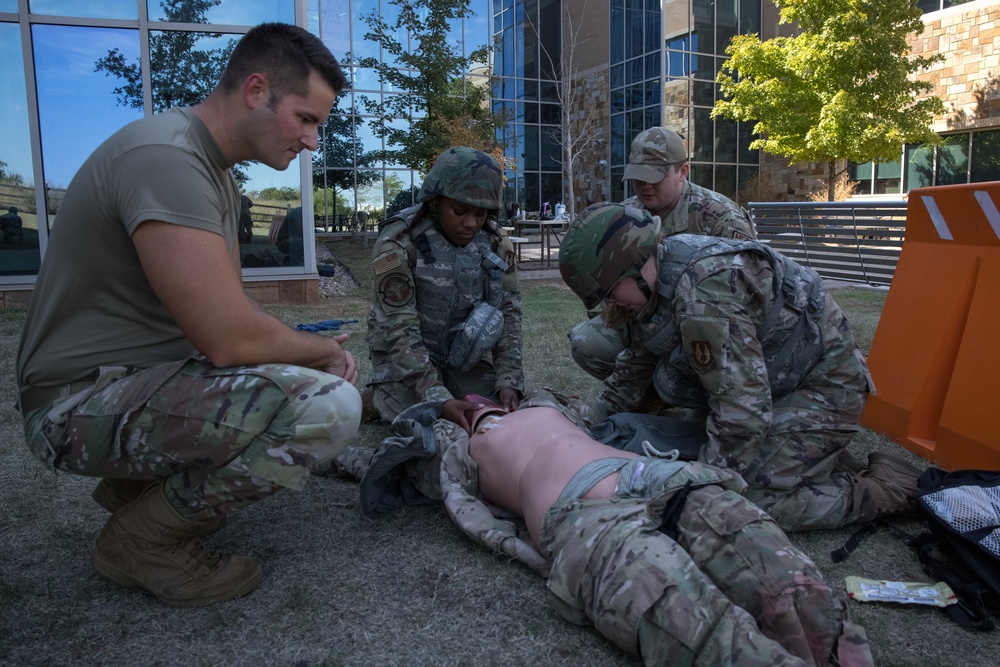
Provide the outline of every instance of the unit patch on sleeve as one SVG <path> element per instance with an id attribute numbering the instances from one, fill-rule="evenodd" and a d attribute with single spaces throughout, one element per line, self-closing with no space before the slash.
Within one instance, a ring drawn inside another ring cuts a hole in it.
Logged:
<path id="1" fill-rule="evenodd" d="M 391 273 L 381 278 L 378 284 L 378 292 L 384 305 L 391 308 L 399 308 L 410 304 L 414 297 L 414 287 L 410 276 L 402 273 Z"/>
<path id="2" fill-rule="evenodd" d="M 697 373 L 704 388 L 712 393 L 721 389 L 722 371 L 727 363 L 726 353 L 729 344 L 728 321 L 723 318 L 693 316 L 681 320 L 680 329 L 684 349 L 692 369 Z"/>

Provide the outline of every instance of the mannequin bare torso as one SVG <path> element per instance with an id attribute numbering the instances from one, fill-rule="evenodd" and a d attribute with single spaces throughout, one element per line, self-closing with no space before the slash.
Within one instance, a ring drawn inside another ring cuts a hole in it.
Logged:
<path id="1" fill-rule="evenodd" d="M 567 484 L 579 470 L 592 461 L 609 458 L 639 458 L 634 454 L 612 448 L 593 439 L 556 409 L 544 407 L 533 407 L 509 413 L 486 407 L 476 413 L 469 451 L 479 467 L 479 490 L 485 500 L 523 516 L 533 541 L 538 545 L 538 537 L 545 514 L 556 501 Z M 604 478 L 581 497 L 587 498 L 612 498 L 620 474 L 616 472 Z"/>

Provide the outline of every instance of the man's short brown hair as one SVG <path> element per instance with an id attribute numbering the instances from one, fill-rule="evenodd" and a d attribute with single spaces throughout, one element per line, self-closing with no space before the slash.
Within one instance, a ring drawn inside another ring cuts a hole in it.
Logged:
<path id="1" fill-rule="evenodd" d="M 316 71 L 335 93 L 339 93 L 345 85 L 346 79 L 336 59 L 320 39 L 303 28 L 283 23 L 264 23 L 253 28 L 243 36 L 233 51 L 219 83 L 219 88 L 226 92 L 232 92 L 250 75 L 256 72 L 264 74 L 267 78 L 271 96 L 269 103 L 273 106 L 290 92 L 303 97 L 308 93 L 308 82 L 311 71 Z"/>

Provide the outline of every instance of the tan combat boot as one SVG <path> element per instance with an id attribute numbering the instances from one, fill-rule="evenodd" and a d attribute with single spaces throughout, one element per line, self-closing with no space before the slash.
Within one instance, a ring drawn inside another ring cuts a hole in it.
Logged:
<path id="1" fill-rule="evenodd" d="M 147 480 L 112 478 L 103 478 L 92 492 L 91 496 L 96 503 L 113 514 L 120 508 L 136 499 L 148 488 L 157 483 L 157 480 Z M 226 515 L 220 515 L 204 522 L 204 531 L 195 534 L 196 537 L 201 537 L 221 530 L 226 525 Z"/>
<path id="2" fill-rule="evenodd" d="M 170 607 L 197 606 L 235 598 L 253 591 L 260 581 L 261 572 L 256 562 L 247 557 L 208 552 L 195 535 L 205 530 L 204 522 L 184 518 L 167 502 L 162 481 L 150 487 L 137 499 L 121 508 L 109 518 L 96 542 L 92 557 L 92 564 L 99 574 L 124 587 L 145 589 Z"/>
<path id="3" fill-rule="evenodd" d="M 379 414 L 374 405 L 374 392 L 372 388 L 368 387 L 362 391 L 360 395 L 362 400 L 362 408 L 361 423 L 366 423 L 377 422 L 381 419 Z"/>
<path id="4" fill-rule="evenodd" d="M 867 466 L 845 449 L 841 451 L 835 464 L 834 471 L 844 472 L 848 472 L 856 474 L 860 474 L 866 470 Z"/>
<path id="5" fill-rule="evenodd" d="M 920 469 L 898 456 L 881 452 L 870 453 L 868 468 L 857 475 L 856 479 L 858 486 L 866 490 L 875 506 L 876 516 L 882 516 L 899 512 L 905 510 L 909 505 L 912 495 L 917 490 L 917 480 L 921 473 Z"/>

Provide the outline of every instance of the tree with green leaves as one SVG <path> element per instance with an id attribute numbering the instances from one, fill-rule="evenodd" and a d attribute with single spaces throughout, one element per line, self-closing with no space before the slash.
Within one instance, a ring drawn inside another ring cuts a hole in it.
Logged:
<path id="1" fill-rule="evenodd" d="M 425 173 L 440 153 L 454 144 L 458 134 L 463 144 L 488 152 L 497 146 L 496 129 L 506 126 L 505 116 L 490 111 L 489 73 L 479 71 L 487 60 L 489 47 L 482 47 L 465 56 L 457 52 L 449 42 L 449 21 L 472 16 L 469 0 L 387 0 L 399 10 L 395 20 L 388 22 L 375 10 L 365 19 L 370 29 L 364 38 L 380 43 L 383 52 L 391 56 L 384 63 L 373 57 L 360 58 L 357 65 L 375 69 L 384 86 L 401 92 L 397 95 L 387 95 L 381 100 L 365 98 L 364 105 L 367 112 L 388 120 L 401 119 L 408 121 L 407 127 L 394 127 L 389 121 L 373 127 L 376 134 L 394 148 L 375 152 L 378 157 Z M 409 46 L 401 44 L 395 35 L 409 35 Z"/>
<path id="2" fill-rule="evenodd" d="M 911 56 L 906 36 L 923 32 L 922 12 L 909 0 L 774 0 L 780 11 L 780 23 L 797 23 L 799 34 L 762 41 L 757 34 L 735 36 L 726 51 L 729 57 L 716 78 L 725 99 L 717 102 L 711 116 L 755 123 L 753 131 L 758 136 L 749 147 L 790 158 L 791 162 L 808 161 L 828 164 L 828 198 L 833 200 L 837 161 L 899 160 L 904 143 L 936 143 L 940 140 L 930 127 L 934 115 L 945 112 L 942 100 L 930 94 L 932 85 L 913 76 L 938 59 Z"/>
<path id="3" fill-rule="evenodd" d="M 157 113 L 176 106 L 192 106 L 201 102 L 211 93 L 219 79 L 237 40 L 232 38 L 224 47 L 212 49 L 197 49 L 197 42 L 204 37 L 220 38 L 222 33 L 165 31 L 150 33 L 150 75 L 152 87 L 152 112 Z M 95 63 L 95 71 L 102 71 L 124 82 L 113 90 L 121 106 L 137 109 L 143 109 L 141 65 L 138 60 L 130 63 L 116 47 Z M 209 9 L 220 4 L 222 0 L 165 0 L 160 3 L 166 21 L 185 23 L 207 24 L 206 14 Z"/>

